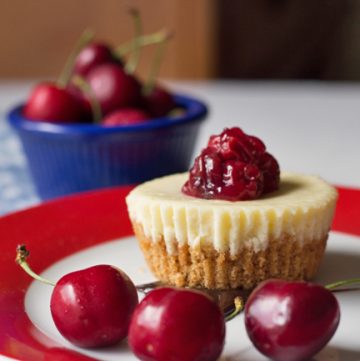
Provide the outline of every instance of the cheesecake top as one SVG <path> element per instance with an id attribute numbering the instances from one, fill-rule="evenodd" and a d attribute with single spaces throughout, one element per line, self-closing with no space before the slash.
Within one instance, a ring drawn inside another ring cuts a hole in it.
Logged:
<path id="1" fill-rule="evenodd" d="M 270 238 L 276 238 L 283 235 L 294 236 L 300 241 L 316 239 L 326 236 L 332 221 L 337 195 L 336 189 L 319 177 L 294 173 L 282 172 L 278 190 L 254 200 L 240 201 L 212 200 L 193 197 L 181 192 L 181 188 L 187 177 L 187 173 L 171 175 L 160 178 L 141 184 L 131 191 L 126 200 L 127 201 L 130 218 L 142 226 L 145 234 L 154 241 L 163 238 L 169 253 L 175 252 L 175 242 L 181 245 L 200 246 L 211 243 L 218 251 L 229 251 L 236 254 L 242 246 L 251 246 L 258 250 L 263 249 L 267 244 Z"/>

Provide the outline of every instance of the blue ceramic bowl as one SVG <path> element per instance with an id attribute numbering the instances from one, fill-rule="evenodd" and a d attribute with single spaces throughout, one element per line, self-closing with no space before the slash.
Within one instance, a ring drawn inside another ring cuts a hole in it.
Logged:
<path id="1" fill-rule="evenodd" d="M 43 200 L 88 190 L 127 184 L 134 184 L 164 175 L 188 170 L 200 125 L 207 115 L 207 108 L 205 104 L 193 98 L 177 95 L 175 99 L 177 106 L 183 108 L 184 112 L 178 116 L 158 118 L 142 124 L 110 127 L 90 124 L 78 124 L 66 125 L 32 121 L 22 117 L 22 106 L 15 107 L 8 115 L 9 122 L 19 135 L 38 194 Z"/>

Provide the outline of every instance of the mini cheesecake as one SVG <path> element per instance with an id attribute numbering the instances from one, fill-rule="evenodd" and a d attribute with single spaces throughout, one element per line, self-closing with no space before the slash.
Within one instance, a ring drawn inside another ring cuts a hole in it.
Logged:
<path id="1" fill-rule="evenodd" d="M 181 190 L 188 177 L 188 173 L 171 175 L 150 181 L 136 187 L 126 199 L 135 234 L 149 266 L 156 277 L 165 283 L 177 286 L 200 287 L 215 289 L 252 288 L 265 279 L 278 278 L 289 280 L 308 280 L 316 276 L 325 248 L 334 213 L 337 196 L 336 190 L 319 177 L 286 172 L 282 172 L 278 190 L 264 195 L 255 200 L 235 201 L 197 198 L 184 194 Z"/>

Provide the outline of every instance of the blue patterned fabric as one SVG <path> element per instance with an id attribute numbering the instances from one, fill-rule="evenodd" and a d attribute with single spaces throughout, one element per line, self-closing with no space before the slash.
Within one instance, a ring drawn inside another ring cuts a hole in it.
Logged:
<path id="1" fill-rule="evenodd" d="M 0 215 L 2 215 L 34 205 L 40 202 L 40 201 L 35 192 L 27 167 L 23 152 L 22 151 L 21 146 L 16 136 L 9 127 L 3 116 L 1 116 L 0 119 Z"/>

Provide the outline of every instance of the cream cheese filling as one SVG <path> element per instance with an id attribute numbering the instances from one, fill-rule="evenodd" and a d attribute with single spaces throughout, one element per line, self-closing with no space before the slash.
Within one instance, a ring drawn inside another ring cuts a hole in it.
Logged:
<path id="1" fill-rule="evenodd" d="M 168 254 L 174 254 L 178 246 L 187 244 L 191 247 L 199 247 L 210 244 L 218 251 L 230 251 L 230 255 L 235 255 L 244 247 L 252 247 L 256 252 L 265 248 L 271 239 L 287 236 L 300 242 L 320 239 L 326 236 L 330 228 L 335 208 L 337 194 L 336 189 L 318 177 L 284 172 L 281 175 L 280 189 L 257 200 L 232 202 L 219 200 L 206 200 L 188 196 L 180 191 L 188 176 L 187 173 L 177 174 L 156 179 L 145 183 L 135 188 L 126 199 L 131 220 L 142 226 L 145 236 L 155 242 L 161 238 L 164 239 Z"/>

